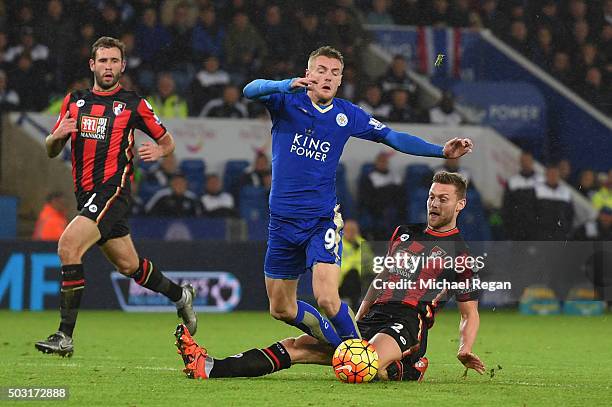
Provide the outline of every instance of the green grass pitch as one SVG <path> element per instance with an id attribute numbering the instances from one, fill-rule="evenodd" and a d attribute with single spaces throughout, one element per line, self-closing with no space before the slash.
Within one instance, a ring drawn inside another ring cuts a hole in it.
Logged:
<path id="1" fill-rule="evenodd" d="M 371 405 L 528 406 L 608 406 L 612 405 L 612 319 L 610 314 L 590 318 L 561 316 L 541 317 L 523 316 L 513 312 L 482 312 L 481 329 L 475 350 L 484 361 L 488 369 L 495 368 L 495 374 L 480 376 L 471 370 L 467 378 L 462 378 L 463 368 L 455 358 L 458 333 L 458 316 L 455 310 L 447 310 L 441 314 L 429 337 L 428 356 L 431 363 L 423 383 L 374 383 L 359 385 L 343 384 L 336 380 L 331 368 L 318 366 L 295 366 L 288 370 L 262 378 L 195 381 L 186 379 L 181 371 L 182 364 L 173 344 L 173 331 L 178 320 L 171 314 L 131 314 L 119 312 L 81 312 L 75 334 L 75 355 L 71 358 L 44 355 L 34 350 L 33 343 L 57 329 L 58 314 L 54 312 L 30 313 L 0 312 L 0 386 L 69 386 L 69 401 L 15 402 L 0 401 L 0 405 L 58 405 L 69 404 L 79 406 L 192 406 L 246 405 L 323 406 L 332 405 L 355 406 Z M 237 312 L 229 314 L 201 314 L 197 340 L 206 346 L 212 355 L 227 356 L 250 348 L 267 346 L 278 339 L 297 334 L 297 330 L 274 320 L 265 313 Z"/>

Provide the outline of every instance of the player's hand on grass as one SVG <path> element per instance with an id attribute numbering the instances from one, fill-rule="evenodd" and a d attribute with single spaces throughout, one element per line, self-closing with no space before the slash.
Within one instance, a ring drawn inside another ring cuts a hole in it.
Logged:
<path id="1" fill-rule="evenodd" d="M 61 119 L 60 123 L 54 132 L 53 131 L 52 137 L 57 140 L 64 139 L 68 137 L 72 133 L 77 131 L 76 123 L 76 119 L 70 117 L 70 113 L 68 110 L 62 119 Z"/>
<path id="2" fill-rule="evenodd" d="M 478 356 L 471 352 L 460 352 L 457 354 L 457 358 L 466 368 L 475 370 L 482 375 L 485 371 L 485 367 L 483 363 Z"/>
<path id="3" fill-rule="evenodd" d="M 139 157 L 145 162 L 156 161 L 162 157 L 163 152 L 161 147 L 154 143 L 146 141 L 141 146 L 138 150 Z"/>
<path id="4" fill-rule="evenodd" d="M 317 81 L 311 79 L 305 78 L 297 78 L 292 81 L 291 86 L 291 90 L 294 91 L 300 88 L 305 88 L 309 91 L 311 89 L 311 85 L 317 84 Z"/>
<path id="5" fill-rule="evenodd" d="M 445 143 L 443 151 L 445 158 L 458 158 L 468 153 L 472 152 L 473 146 L 473 142 L 468 138 L 453 138 Z"/>

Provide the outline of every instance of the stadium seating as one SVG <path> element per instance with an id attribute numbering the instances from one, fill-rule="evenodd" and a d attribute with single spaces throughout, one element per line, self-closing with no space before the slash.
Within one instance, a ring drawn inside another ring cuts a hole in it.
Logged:
<path id="1" fill-rule="evenodd" d="M 200 195 L 204 192 L 205 180 L 205 171 L 206 167 L 204 161 L 200 159 L 187 159 L 180 162 L 179 167 L 180 171 L 184 174 L 188 182 L 188 189 L 198 195 Z"/>
<path id="2" fill-rule="evenodd" d="M 251 220 L 253 221 L 258 220 L 267 219 L 268 215 L 268 208 L 267 195 L 265 189 L 261 187 L 246 186 L 241 188 L 240 193 L 240 216 L 247 221 Z"/>
<path id="3" fill-rule="evenodd" d="M 250 164 L 247 160 L 228 160 L 225 165 L 223 179 L 224 190 L 233 194 L 234 195 L 238 195 L 239 189 L 239 183 L 240 179 L 246 168 L 248 168 Z"/>

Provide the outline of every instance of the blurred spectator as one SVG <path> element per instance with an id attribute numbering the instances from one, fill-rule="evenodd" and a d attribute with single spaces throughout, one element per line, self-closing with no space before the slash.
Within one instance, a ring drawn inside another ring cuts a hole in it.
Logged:
<path id="1" fill-rule="evenodd" d="M 271 169 L 269 159 L 265 153 L 259 152 L 256 155 L 253 165 L 245 169 L 245 171 L 242 175 L 239 181 L 239 187 L 241 188 L 244 186 L 263 186 L 264 182 L 264 177 L 270 174 Z"/>
<path id="2" fill-rule="evenodd" d="M 240 101 L 241 94 L 238 88 L 233 85 L 228 85 L 223 90 L 223 94 L 221 98 L 217 98 L 210 101 L 204 106 L 199 117 L 235 118 L 244 118 L 248 117 L 248 111 L 246 105 Z"/>
<path id="3" fill-rule="evenodd" d="M 20 106 L 20 101 L 19 96 L 16 91 L 9 87 L 7 75 L 4 71 L 0 70 L 0 110 L 5 112 L 18 110 Z"/>
<path id="4" fill-rule="evenodd" d="M 586 169 L 581 172 L 578 183 L 575 185 L 576 189 L 588 199 L 591 200 L 594 194 L 597 192 L 598 188 L 594 171 L 589 169 Z"/>
<path id="5" fill-rule="evenodd" d="M 416 91 L 416 87 L 414 83 L 410 78 L 408 74 L 407 63 L 404 57 L 400 55 L 395 55 L 391 64 L 386 73 L 379 78 L 379 83 L 386 98 L 390 98 L 392 91 L 399 89 L 404 90 L 412 94 Z"/>
<path id="6" fill-rule="evenodd" d="M 203 206 L 205 216 L 214 217 L 232 217 L 236 215 L 234 199 L 232 195 L 222 190 L 221 180 L 217 174 L 211 174 L 207 176 L 206 183 L 206 189 L 201 201 Z"/>
<path id="7" fill-rule="evenodd" d="M 431 8 L 429 12 L 429 19 L 425 21 L 427 25 L 431 25 L 439 27 L 444 27 L 448 25 L 451 15 L 448 0 L 432 0 L 430 4 L 431 4 Z"/>
<path id="8" fill-rule="evenodd" d="M 121 76 L 120 83 L 120 84 L 124 89 L 134 91 L 140 94 L 142 93 L 139 86 L 138 85 L 134 80 L 131 74 L 127 73 L 125 73 Z"/>
<path id="9" fill-rule="evenodd" d="M 498 36 L 507 32 L 509 25 L 509 21 L 507 17 L 498 7 L 498 0 L 483 0 L 481 8 L 481 17 L 484 27 L 489 29 Z"/>
<path id="10" fill-rule="evenodd" d="M 147 7 L 144 11 L 135 29 L 135 51 L 140 57 L 147 68 L 151 69 L 157 66 L 157 59 L 170 44 L 171 40 L 170 34 L 164 26 L 159 24 L 157 12 L 154 7 Z"/>
<path id="11" fill-rule="evenodd" d="M 545 181 L 541 183 L 536 184 L 535 188 L 536 202 L 536 235 L 539 240 L 567 240 L 571 232 L 574 212 L 570 189 L 560 183 L 561 180 L 558 165 L 549 165 L 546 170 Z"/>
<path id="12" fill-rule="evenodd" d="M 611 86 L 604 87 L 602 80 L 602 75 L 600 70 L 596 67 L 590 67 L 586 74 L 585 82 L 582 86 L 579 93 L 589 102 L 595 107 L 603 112 L 611 112 L 612 110 L 610 104 L 611 99 L 610 94 Z"/>
<path id="13" fill-rule="evenodd" d="M 29 56 L 33 63 L 37 64 L 43 69 L 49 69 L 49 48 L 46 46 L 36 41 L 33 28 L 29 27 L 24 27 L 21 31 L 19 44 L 9 48 L 6 52 L 4 57 L 6 62 L 12 63 L 16 62 L 21 55 L 26 54 Z"/>
<path id="14" fill-rule="evenodd" d="M 213 99 L 221 97 L 224 87 L 230 84 L 231 80 L 229 74 L 220 68 L 219 60 L 216 56 L 212 55 L 204 59 L 203 68 L 195 76 L 189 88 L 189 95 L 190 113 L 194 116 L 199 114 L 206 103 Z"/>
<path id="15" fill-rule="evenodd" d="M 222 59 L 224 55 L 223 49 L 226 33 L 225 28 L 218 23 L 214 7 L 210 6 L 201 8 L 198 21 L 193 30 L 192 37 L 192 46 L 195 56 L 197 62 L 207 56 L 213 56 Z"/>
<path id="16" fill-rule="evenodd" d="M 8 34 L 3 30 L 1 26 L 0 27 L 0 69 L 5 69 L 9 68 L 9 64 L 6 60 L 6 51 L 7 51 L 9 47 L 9 43 Z"/>
<path id="17" fill-rule="evenodd" d="M 159 10 L 159 19 L 161 24 L 165 26 L 170 26 L 176 20 L 176 11 L 178 7 L 182 7 L 181 14 L 185 14 L 180 19 L 184 19 L 185 25 L 189 27 L 195 26 L 198 16 L 198 10 L 196 7 L 196 3 L 206 6 L 206 0 L 201 1 L 195 0 L 164 0 L 161 7 L 157 6 Z M 143 0 L 151 4 L 159 3 L 160 2 L 148 0 Z"/>
<path id="18" fill-rule="evenodd" d="M 551 74 L 564 84 L 569 87 L 573 87 L 576 81 L 574 74 L 570 65 L 570 60 L 568 54 L 564 52 L 557 52 L 554 54 Z"/>
<path id="19" fill-rule="evenodd" d="M 172 75 L 168 73 L 161 73 L 158 78 L 157 89 L 157 93 L 150 97 L 148 100 L 156 114 L 160 117 L 167 118 L 184 118 L 188 116 L 188 109 L 187 104 L 175 91 L 175 83 Z"/>
<path id="20" fill-rule="evenodd" d="M 593 205 L 595 209 L 599 210 L 605 207 L 612 207 L 612 168 L 608 172 L 607 178 L 605 182 L 597 192 L 593 195 L 592 200 Z"/>
<path id="21" fill-rule="evenodd" d="M 382 98 L 382 92 L 380 88 L 377 84 L 371 84 L 367 86 L 365 93 L 365 98 L 359 102 L 359 106 L 364 110 L 369 113 L 373 116 L 382 121 L 386 121 L 388 119 L 391 107 L 388 103 L 383 103 Z"/>
<path id="22" fill-rule="evenodd" d="M 170 44 L 166 51 L 166 69 L 176 70 L 186 74 L 189 74 L 189 67 L 193 60 L 192 55 L 192 35 L 193 29 L 189 18 L 190 9 L 187 3 L 180 2 L 174 7 L 172 23 L 168 28 L 170 36 Z"/>
<path id="23" fill-rule="evenodd" d="M 47 13 L 37 27 L 37 37 L 50 49 L 50 54 L 54 61 L 53 65 L 57 68 L 54 74 L 58 82 L 54 85 L 58 89 L 65 87 L 65 82 L 63 76 L 63 67 L 69 62 L 67 59 L 69 55 L 70 49 L 67 45 L 71 43 L 76 30 L 72 19 L 65 13 L 62 1 L 58 0 L 50 0 L 47 4 Z"/>
<path id="24" fill-rule="evenodd" d="M 534 13 L 534 23 L 545 26 L 551 29 L 552 35 L 554 39 L 560 40 L 566 37 L 565 23 L 560 22 L 558 0 L 544 0 L 539 10 L 537 8 Z"/>
<path id="25" fill-rule="evenodd" d="M 597 46 L 591 43 L 587 43 L 582 47 L 578 56 L 577 55 L 576 63 L 578 70 L 578 77 L 585 77 L 587 72 L 589 68 L 594 67 L 599 67 L 603 65 L 603 59 L 599 56 Z"/>
<path id="26" fill-rule="evenodd" d="M 453 95 L 449 92 L 444 92 L 437 106 L 433 107 L 429 112 L 429 120 L 431 124 L 450 125 L 454 126 L 462 124 L 463 120 L 461 115 L 455 110 L 454 99 Z"/>
<path id="27" fill-rule="evenodd" d="M 391 101 L 391 108 L 389 112 L 388 119 L 391 122 L 404 123 L 415 122 L 417 121 L 415 113 L 410 106 L 409 94 L 406 90 L 397 89 L 392 92 Z"/>
<path id="28" fill-rule="evenodd" d="M 455 0 L 452 4 L 450 13 L 448 21 L 449 25 L 453 27 L 467 27 L 471 25 L 472 19 L 474 17 L 471 17 L 472 11 L 470 7 L 470 0 Z"/>
<path id="29" fill-rule="evenodd" d="M 126 32 L 121 35 L 120 39 L 125 45 L 124 59 L 126 60 L 126 68 L 124 72 L 128 74 L 136 73 L 140 67 L 143 61 L 140 57 L 136 52 L 135 47 L 135 35 L 131 32 Z"/>
<path id="30" fill-rule="evenodd" d="M 376 224 L 373 228 L 372 233 L 375 238 L 385 238 L 388 233 L 386 224 L 396 224 L 404 219 L 405 201 L 404 191 L 401 185 L 401 178 L 394 172 L 390 170 L 389 163 L 389 156 L 384 152 L 380 152 L 377 156 L 374 164 L 374 168 L 365 179 L 360 191 L 360 200 L 364 207 L 372 218 L 376 220 Z"/>
<path id="31" fill-rule="evenodd" d="M 271 4 L 266 9 L 263 23 L 260 30 L 263 34 L 263 38 L 268 48 L 268 54 L 271 56 L 281 57 L 290 55 L 292 46 L 293 45 L 290 41 L 286 40 L 291 37 L 291 31 L 284 18 L 281 12 L 281 8 L 275 4 Z"/>
<path id="32" fill-rule="evenodd" d="M 418 25 L 422 24 L 422 16 L 421 18 L 422 10 L 419 0 L 393 0 L 391 8 L 391 13 L 393 17 L 396 24 L 403 25 Z"/>
<path id="33" fill-rule="evenodd" d="M 346 64 L 342 73 L 342 86 L 338 90 L 338 97 L 340 97 L 351 101 L 355 101 L 359 92 L 360 85 L 358 77 L 357 71 L 354 65 L 348 64 L 347 66 Z"/>
<path id="34" fill-rule="evenodd" d="M 187 189 L 188 184 L 184 175 L 178 173 L 173 175 L 170 181 L 170 186 L 159 191 L 150 199 L 145 208 L 148 215 L 163 217 L 194 217 L 202 215 L 202 207 L 196 195 Z"/>
<path id="35" fill-rule="evenodd" d="M 570 24 L 574 22 L 586 20 L 587 16 L 587 8 L 586 3 L 582 0 L 570 0 L 568 6 L 568 21 Z"/>
<path id="36" fill-rule="evenodd" d="M 28 111 L 40 111 L 48 104 L 48 95 L 46 85 L 44 81 L 44 76 L 39 70 L 34 67 L 32 59 L 29 54 L 25 53 L 18 57 L 16 70 L 10 75 L 9 79 L 19 96 L 21 110 Z"/>
<path id="37" fill-rule="evenodd" d="M 110 2 L 105 2 L 102 7 L 101 11 L 95 20 L 96 30 L 100 35 L 109 36 L 115 38 L 119 38 L 121 34 L 125 31 L 125 27 L 118 9 L 114 3 Z"/>
<path id="38" fill-rule="evenodd" d="M 543 182 L 542 177 L 535 173 L 533 156 L 529 152 L 523 151 L 520 157 L 520 170 L 518 174 L 514 175 L 508 180 L 503 199 L 502 214 L 505 231 L 508 239 L 517 241 L 526 240 L 534 240 L 536 231 L 535 214 L 536 207 L 535 188 L 536 184 Z"/>
<path id="39" fill-rule="evenodd" d="M 472 179 L 470 171 L 466 168 L 460 166 L 460 161 L 459 157 L 454 159 L 445 159 L 443 165 L 435 169 L 434 168 L 434 173 L 441 171 L 445 171 L 453 173 L 458 173 L 462 175 L 468 182 L 468 188 L 474 188 L 473 182 L 470 182 Z"/>
<path id="40" fill-rule="evenodd" d="M 582 47 L 587 44 L 590 39 L 590 26 L 586 20 L 581 20 L 574 23 L 573 28 L 573 33 L 568 50 L 572 55 L 577 55 Z"/>
<path id="41" fill-rule="evenodd" d="M 358 19 L 350 13 L 348 9 L 344 7 L 337 7 L 329 13 L 329 24 L 328 26 L 330 30 L 328 42 L 341 51 L 345 59 L 345 63 L 359 64 L 361 61 L 361 53 L 365 44 L 365 34 Z"/>
<path id="42" fill-rule="evenodd" d="M 573 234 L 573 240 L 584 241 L 603 241 L 608 242 L 612 241 L 612 207 L 607 207 L 607 206 L 600 209 L 597 219 L 587 222 L 576 229 Z"/>
<path id="43" fill-rule="evenodd" d="M 135 180 L 131 184 L 131 191 L 130 189 L 131 196 L 130 211 L 131 215 L 136 216 L 140 216 L 145 215 L 145 203 L 142 199 L 140 195 L 139 196 L 140 183 Z"/>
<path id="44" fill-rule="evenodd" d="M 160 187 L 164 187 L 169 185 L 170 180 L 178 171 L 178 165 L 176 157 L 173 153 L 162 158 L 156 166 L 155 164 L 145 176 L 147 181 L 153 183 L 157 183 Z"/>
<path id="45" fill-rule="evenodd" d="M 231 72 L 236 74 L 240 82 L 252 73 L 258 70 L 267 54 L 267 47 L 265 41 L 253 25 L 250 23 L 249 18 L 244 12 L 239 12 L 232 18 L 232 23 L 229 27 L 224 47 L 226 58 L 226 62 Z"/>
<path id="46" fill-rule="evenodd" d="M 572 174 L 572 170 L 570 161 L 567 159 L 561 159 L 558 163 L 559 173 L 561 180 L 571 184 L 573 183 L 571 178 Z"/>
<path id="47" fill-rule="evenodd" d="M 554 54 L 553 39 L 551 31 L 547 26 L 540 26 L 537 30 L 535 43 L 531 48 L 530 57 L 533 62 L 546 70 L 550 70 L 551 68 Z"/>
<path id="48" fill-rule="evenodd" d="M 530 52 L 530 49 L 528 41 L 528 31 L 526 26 L 524 22 L 520 20 L 516 20 L 511 23 L 510 27 L 510 31 L 509 35 L 505 37 L 507 43 L 517 51 L 523 55 L 528 56 Z"/>
<path id="49" fill-rule="evenodd" d="M 14 43 L 18 41 L 21 34 L 24 28 L 31 29 L 37 26 L 35 19 L 35 15 L 32 8 L 32 4 L 30 2 L 23 1 L 15 3 L 15 7 L 19 4 L 15 18 L 8 26 L 9 30 L 9 42 Z"/>
<path id="50" fill-rule="evenodd" d="M 306 14 L 300 19 L 300 23 L 293 37 L 294 50 L 293 54 L 294 58 L 298 58 L 297 64 L 306 67 L 308 55 L 313 51 L 324 45 L 328 40 L 328 33 L 326 24 L 321 24 L 318 16 L 311 12 Z"/>
<path id="51" fill-rule="evenodd" d="M 67 212 L 67 205 L 65 195 L 61 192 L 52 192 L 47 197 L 46 202 L 38 216 L 32 237 L 33 240 L 52 241 L 58 241 L 68 223 L 66 212 Z"/>
<path id="52" fill-rule="evenodd" d="M 361 266 L 370 264 L 373 257 L 371 248 L 366 240 L 361 235 L 359 225 L 354 219 L 347 219 L 344 223 L 342 242 L 343 246 L 339 293 L 341 298 L 349 300 L 349 306 L 356 310 L 359 307 L 361 294 L 362 281 L 365 273 L 370 272 L 367 270 L 363 270 Z"/>
<path id="53" fill-rule="evenodd" d="M 392 16 L 389 12 L 390 4 L 390 0 L 372 0 L 372 9 L 367 15 L 366 20 L 367 24 L 390 25 L 394 25 L 394 20 Z"/>

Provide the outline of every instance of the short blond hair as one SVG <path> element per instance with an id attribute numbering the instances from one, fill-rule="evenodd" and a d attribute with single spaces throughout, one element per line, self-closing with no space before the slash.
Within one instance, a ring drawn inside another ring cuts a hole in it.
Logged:
<path id="1" fill-rule="evenodd" d="M 465 199 L 468 185 L 467 179 L 462 175 L 458 173 L 453 173 L 445 171 L 438 171 L 433 177 L 432 182 L 441 184 L 450 185 L 454 185 L 456 189 L 456 194 L 459 199 Z"/>
<path id="2" fill-rule="evenodd" d="M 323 56 L 330 58 L 339 60 L 344 69 L 344 61 L 342 53 L 338 50 L 330 46 L 323 46 L 313 51 L 309 56 L 308 61 L 308 66 L 309 70 L 316 57 Z"/>

